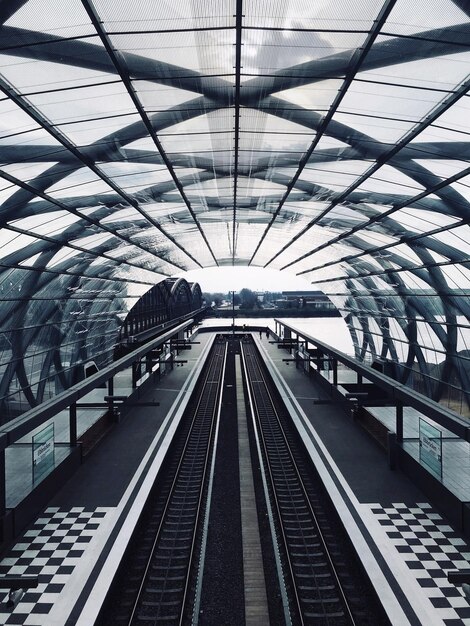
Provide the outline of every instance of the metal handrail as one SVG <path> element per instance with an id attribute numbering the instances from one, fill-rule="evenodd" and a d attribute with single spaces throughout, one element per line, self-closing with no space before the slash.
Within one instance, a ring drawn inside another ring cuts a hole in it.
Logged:
<path id="1" fill-rule="evenodd" d="M 393 402 L 415 408 L 437 423 L 466 441 L 470 441 L 470 425 L 469 421 L 447 408 L 406 386 L 367 365 L 363 364 L 344 353 L 302 331 L 287 324 L 276 318 L 275 322 L 295 333 L 300 338 L 307 341 L 345 365 L 350 369 L 360 374 L 385 391 Z"/>
<path id="2" fill-rule="evenodd" d="M 0 432 L 0 450 L 4 449 L 15 442 L 35 428 L 76 402 L 85 395 L 115 375 L 143 357 L 149 352 L 167 342 L 176 334 L 193 325 L 195 319 L 191 319 L 173 328 L 159 337 L 150 341 L 84 380 L 78 383 L 67 390 L 33 408 L 2 426 Z"/>

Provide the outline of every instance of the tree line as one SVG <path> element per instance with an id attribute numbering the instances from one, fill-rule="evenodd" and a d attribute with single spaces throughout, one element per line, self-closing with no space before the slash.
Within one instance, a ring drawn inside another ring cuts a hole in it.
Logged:
<path id="1" fill-rule="evenodd" d="M 240 309 L 245 310 L 251 310 L 262 309 L 267 304 L 269 304 L 282 297 L 280 292 L 264 292 L 261 302 L 257 293 L 247 288 L 243 288 L 238 292 L 233 294 L 233 304 Z M 208 304 L 213 304 L 217 307 L 222 306 L 225 302 L 232 306 L 232 292 L 225 293 L 219 292 L 212 293 L 210 292 L 204 292 L 203 297 Z"/>

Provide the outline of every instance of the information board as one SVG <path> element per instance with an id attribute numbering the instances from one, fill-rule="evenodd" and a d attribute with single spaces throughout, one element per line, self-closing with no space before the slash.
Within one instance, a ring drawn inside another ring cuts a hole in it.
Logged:
<path id="1" fill-rule="evenodd" d="M 32 437 L 32 468 L 33 482 L 35 482 L 43 475 L 51 469 L 54 465 L 54 423 L 51 423 L 41 431 Z"/>
<path id="2" fill-rule="evenodd" d="M 442 432 L 437 428 L 428 423 L 425 419 L 419 418 L 419 454 L 420 462 L 436 476 L 442 480 Z"/>

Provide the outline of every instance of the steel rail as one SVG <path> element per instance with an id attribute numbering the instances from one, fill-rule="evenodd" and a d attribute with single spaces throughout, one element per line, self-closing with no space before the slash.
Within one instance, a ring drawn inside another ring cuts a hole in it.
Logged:
<path id="1" fill-rule="evenodd" d="M 247 364 L 243 348 L 241 354 L 242 368 L 245 384 L 253 425 L 254 439 L 256 444 L 257 454 L 260 461 L 259 466 L 263 487 L 269 523 L 278 579 L 281 594 L 281 598 L 284 614 L 285 626 L 292 626 L 292 619 L 287 592 L 277 537 L 274 522 L 274 516 L 270 499 L 267 479 L 262 457 L 260 442 L 255 422 L 255 412 L 254 401 L 251 388 L 247 383 L 248 379 Z"/>
<path id="2" fill-rule="evenodd" d="M 184 608 L 187 596 L 190 569 L 196 541 L 196 532 L 200 515 L 202 501 L 205 489 L 204 488 L 210 454 L 212 437 L 216 421 L 220 415 L 220 402 L 218 402 L 222 389 L 223 375 L 227 348 L 225 348 L 223 363 L 220 363 L 220 355 L 216 345 L 209 364 L 204 374 L 204 379 L 199 394 L 192 421 L 165 504 L 148 559 L 145 567 L 137 594 L 133 604 L 130 616 L 127 621 L 128 626 L 132 625 L 143 596 L 148 578 L 162 534 L 163 527 L 167 520 L 167 514 L 170 508 L 172 497 L 178 484 L 181 470 L 191 443 L 200 409 L 205 409 L 203 403 L 207 401 L 206 387 L 214 382 L 213 376 L 220 364 L 217 388 L 212 414 L 212 420 L 204 464 L 204 469 L 200 485 L 200 489 L 190 551 L 182 601 L 180 608 L 178 624 L 182 625 Z"/>
<path id="3" fill-rule="evenodd" d="M 302 624 L 305 623 L 301 603 L 297 589 L 298 584 L 296 579 L 289 549 L 289 543 L 284 528 L 284 523 L 278 496 L 276 484 L 271 465 L 271 460 L 266 436 L 261 422 L 259 401 L 260 395 L 253 385 L 252 373 L 256 374 L 259 378 L 258 382 L 262 383 L 275 418 L 277 426 L 281 434 L 282 441 L 287 451 L 299 485 L 319 539 L 338 593 L 345 612 L 345 618 L 352 626 L 356 624 L 351 608 L 325 538 L 316 514 L 313 508 L 303 479 L 277 410 L 275 401 L 272 396 L 265 372 L 260 365 L 259 356 L 254 345 L 250 345 L 248 350 L 246 344 L 241 343 L 242 350 L 252 358 L 245 361 L 251 364 L 252 372 L 248 366 L 246 370 L 249 374 L 247 382 L 251 388 L 257 417 L 259 435 L 262 442 L 266 466 L 270 477 L 273 496 L 278 516 L 279 526 L 282 536 L 296 601 L 298 613 Z M 328 613 L 324 617 L 328 620 Z"/>
<path id="4" fill-rule="evenodd" d="M 208 533 L 212 494 L 215 471 L 216 455 L 221 412 L 222 408 L 223 390 L 221 387 L 218 396 L 215 430 L 213 441 L 213 445 L 208 447 L 211 453 L 209 483 L 208 485 L 202 532 L 202 540 L 199 555 L 198 573 L 195 585 L 192 620 L 192 626 L 198 626 L 199 622 L 199 615 L 202 593 L 203 576 Z M 227 361 L 228 344 L 226 341 L 225 346 L 225 350 L 220 381 L 225 381 L 225 373 Z M 182 605 L 184 608 L 186 600 L 187 588 L 189 581 L 188 575 L 184 599 Z M 192 555 L 189 561 L 192 562 Z"/>

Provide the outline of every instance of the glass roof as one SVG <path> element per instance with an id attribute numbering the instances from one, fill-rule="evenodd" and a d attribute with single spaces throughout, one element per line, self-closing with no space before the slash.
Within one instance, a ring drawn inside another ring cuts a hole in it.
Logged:
<path id="1" fill-rule="evenodd" d="M 142 293 L 166 277 L 202 267 L 242 264 L 280 269 L 302 276 L 334 297 L 344 316 L 371 314 L 354 294 L 365 291 L 377 301 L 386 290 L 396 295 L 395 306 L 410 317 L 413 307 L 426 319 L 447 313 L 447 323 L 469 312 L 464 290 L 469 289 L 470 144 L 469 140 L 470 30 L 466 0 L 325 0 L 319 4 L 304 0 L 190 0 L 171 1 L 135 0 L 4 0 L 0 8 L 0 287 L 21 282 L 23 294 L 47 293 L 47 297 L 65 299 L 88 285 L 121 299 L 114 308 L 126 307 L 126 293 Z M 430 305 L 407 306 L 410 288 L 426 292 Z M 467 345 L 462 322 L 452 345 Z"/>

